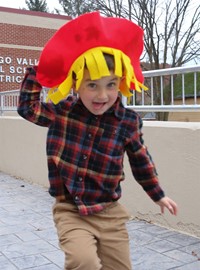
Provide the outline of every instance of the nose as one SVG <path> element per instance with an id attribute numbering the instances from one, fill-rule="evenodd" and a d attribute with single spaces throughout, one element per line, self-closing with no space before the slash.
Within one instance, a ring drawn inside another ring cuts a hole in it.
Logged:
<path id="1" fill-rule="evenodd" d="M 98 98 L 99 100 L 103 100 L 107 99 L 107 92 L 105 88 L 101 88 L 100 90 L 99 88 L 98 94 Z"/>

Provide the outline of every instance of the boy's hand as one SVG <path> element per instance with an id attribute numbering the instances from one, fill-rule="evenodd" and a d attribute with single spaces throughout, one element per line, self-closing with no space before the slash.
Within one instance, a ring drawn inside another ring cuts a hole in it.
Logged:
<path id="1" fill-rule="evenodd" d="M 164 212 L 164 208 L 166 207 L 172 215 L 177 215 L 178 208 L 176 203 L 171 199 L 170 198 L 165 196 L 166 197 L 164 197 L 155 203 L 159 205 L 161 209 L 161 213 L 163 214 Z"/>

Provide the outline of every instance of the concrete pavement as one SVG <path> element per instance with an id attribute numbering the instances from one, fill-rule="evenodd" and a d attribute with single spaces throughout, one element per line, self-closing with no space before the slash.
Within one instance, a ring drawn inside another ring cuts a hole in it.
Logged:
<path id="1" fill-rule="evenodd" d="M 49 196 L 47 189 L 40 186 L 28 183 L 24 181 L 0 172 L 0 270 L 58 270 L 63 269 L 64 257 L 58 246 L 57 237 L 52 218 L 51 209 L 54 199 Z M 144 222 L 145 221 L 132 220 L 127 225 L 130 237 L 131 258 L 133 263 L 133 270 L 167 270 L 171 269 L 184 270 L 200 270 L 200 238 L 196 238 L 176 231 L 172 231 L 165 228 Z"/>

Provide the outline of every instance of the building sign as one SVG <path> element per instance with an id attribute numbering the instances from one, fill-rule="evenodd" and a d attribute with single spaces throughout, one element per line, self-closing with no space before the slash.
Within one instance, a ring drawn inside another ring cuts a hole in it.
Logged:
<path id="1" fill-rule="evenodd" d="M 26 67 L 36 65 L 38 64 L 38 60 L 36 59 L 27 58 L 19 57 L 4 56 L 0 56 L 0 82 L 3 83 L 16 83 L 20 84 L 22 81 L 24 77 L 24 75 L 26 71 Z"/>

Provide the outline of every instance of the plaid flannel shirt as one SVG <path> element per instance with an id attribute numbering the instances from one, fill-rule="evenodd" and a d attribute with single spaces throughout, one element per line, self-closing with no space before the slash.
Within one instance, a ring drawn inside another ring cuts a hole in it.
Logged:
<path id="1" fill-rule="evenodd" d="M 28 68 L 22 84 L 18 108 L 18 113 L 27 120 L 41 126 L 48 127 L 47 144 L 47 151 L 49 178 L 50 185 L 49 192 L 53 197 L 60 198 L 64 198 L 69 195 L 77 206 L 81 215 L 89 215 L 100 211 L 105 208 L 107 204 L 117 200 L 121 197 L 121 189 L 120 182 L 124 180 L 123 161 L 125 152 L 127 153 L 134 178 L 154 201 L 159 200 L 165 195 L 159 184 L 155 167 L 151 157 L 147 150 L 142 138 L 142 121 L 138 114 L 132 110 L 124 108 L 119 98 L 113 106 L 105 113 L 97 116 L 92 114 L 85 108 L 80 99 L 69 97 L 56 105 L 49 103 L 40 102 L 40 93 L 42 88 L 35 78 L 37 67 L 33 68 Z"/>

